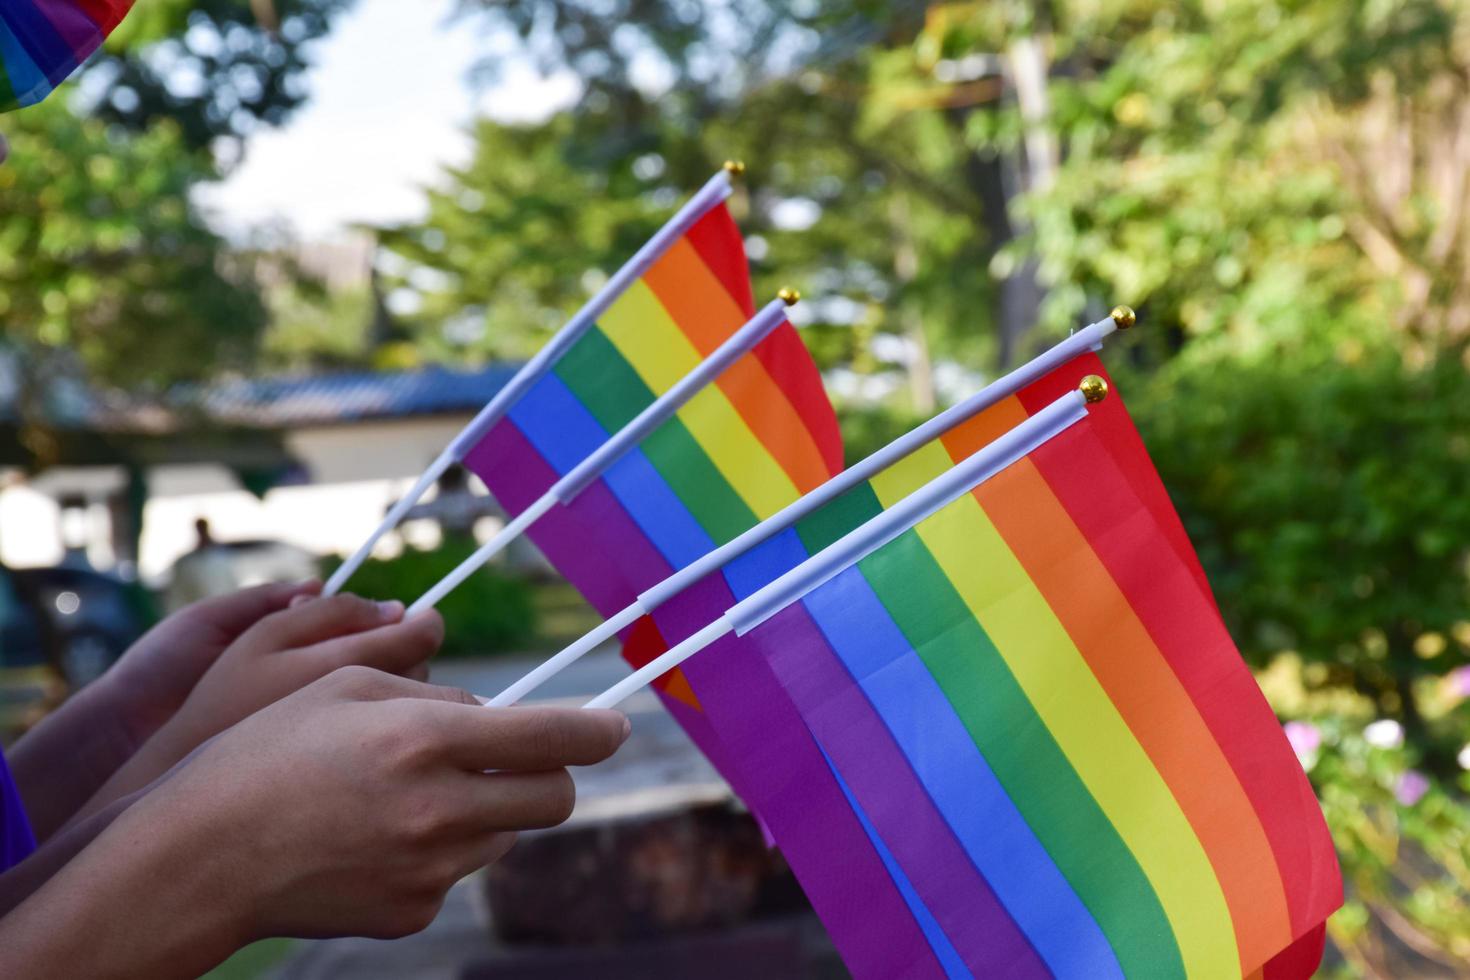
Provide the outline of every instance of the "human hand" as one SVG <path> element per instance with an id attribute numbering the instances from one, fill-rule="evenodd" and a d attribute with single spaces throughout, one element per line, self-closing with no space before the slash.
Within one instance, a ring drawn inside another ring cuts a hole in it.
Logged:
<path id="1" fill-rule="evenodd" d="M 62 826 L 79 818 L 79 809 L 125 766 L 174 714 L 225 649 L 261 619 L 319 591 L 319 582 L 269 585 L 199 602 L 167 618 L 134 644 L 102 678 L 80 690 L 23 737 L 7 756 L 38 838 L 44 840 Z"/>
<path id="2" fill-rule="evenodd" d="M 103 677 L 88 689 L 88 698 L 94 698 L 122 724 L 132 752 L 171 718 L 219 656 L 247 630 L 301 598 L 313 596 L 322 589 L 319 581 L 287 584 L 269 584 L 194 603 L 169 616 L 138 640 Z"/>
<path id="3" fill-rule="evenodd" d="M 321 937 L 350 934 L 392 939 L 420 930 L 433 919 L 453 882 L 504 854 L 518 830 L 554 825 L 570 815 L 575 791 L 563 766 L 595 763 L 610 756 L 627 737 L 627 719 L 615 712 L 523 707 L 490 710 L 465 693 L 355 667 L 342 669 L 260 711 L 211 742 L 130 807 L 14 912 L 0 919 L 0 975 L 192 977 L 205 973 L 239 947 L 266 935 Z"/>
<path id="4" fill-rule="evenodd" d="M 347 665 L 363 665 L 391 673 L 423 675 L 426 662 L 443 640 L 443 619 L 433 611 L 404 622 L 401 602 L 377 603 L 348 593 L 323 599 L 299 593 L 287 607 L 260 619 L 242 633 L 208 669 L 173 716 L 133 755 L 73 819 L 82 819 L 121 796 L 142 789 L 213 736 L 268 705 Z"/>
<path id="5" fill-rule="evenodd" d="M 628 721 L 618 712 L 526 707 L 487 709 L 466 693 L 354 667 L 343 669 L 254 715 L 207 746 L 146 799 L 155 821 L 208 804 L 209 841 L 232 842 L 237 858 L 216 893 L 242 896 L 247 937 L 361 935 L 388 939 L 418 931 L 432 921 L 452 883 L 504 855 L 518 830 L 552 826 L 570 816 L 575 792 L 565 766 L 594 764 L 610 756 L 627 737 Z"/>

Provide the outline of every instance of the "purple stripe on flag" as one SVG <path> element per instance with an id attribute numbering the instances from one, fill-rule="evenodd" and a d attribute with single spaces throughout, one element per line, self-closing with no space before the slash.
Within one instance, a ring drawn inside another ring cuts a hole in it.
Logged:
<path id="1" fill-rule="evenodd" d="M 587 488 L 570 506 L 553 508 L 526 532 L 545 555 L 604 617 L 626 607 L 641 590 L 665 578 L 672 571 L 600 481 Z M 514 424 L 496 425 L 466 457 L 464 464 L 482 478 L 508 513 L 518 513 L 535 500 L 555 478 L 555 473 Z"/>
<path id="2" fill-rule="evenodd" d="M 813 738 L 763 658 L 741 639 L 729 634 L 683 665 L 725 747 L 740 758 L 749 787 L 747 798 L 774 832 L 783 852 L 842 955 L 859 980 L 912 980 L 944 976 L 943 968 L 836 781 Z M 840 864 L 830 860 L 833 854 L 843 855 Z M 723 580 L 711 579 L 705 581 L 723 586 Z"/>
<path id="3" fill-rule="evenodd" d="M 633 603 L 638 593 L 667 577 L 673 571 L 602 481 L 596 481 L 567 506 L 554 507 L 526 532 L 543 553 L 605 618 Z M 557 477 L 551 467 L 515 424 L 506 422 L 493 428 L 467 456 L 464 464 L 479 475 L 508 511 L 515 514 L 535 500 Z M 664 703 L 705 755 L 739 794 L 744 783 L 737 763 L 730 757 L 702 712 L 664 695 Z M 721 606 L 710 618 L 724 612 Z"/>
<path id="4" fill-rule="evenodd" d="M 936 954 L 946 975 L 953 980 L 973 980 L 973 975 L 965 965 L 936 920 L 924 904 L 900 865 L 886 846 L 860 805 L 835 769 L 830 758 L 826 758 L 827 763 L 865 832 Z"/>
<path id="5" fill-rule="evenodd" d="M 37 67 L 53 85 L 60 84 L 77 65 L 78 61 L 71 45 L 57 33 L 56 28 L 46 16 L 29 2 L 7 3 L 2 15 Z"/>
<path id="6" fill-rule="evenodd" d="M 872 705 L 830 647 L 803 603 L 789 607 L 747 637 L 769 663 L 840 774 L 967 965 L 979 976 L 1050 976 L 1049 970 L 994 893 L 935 806 Z"/>
<path id="7" fill-rule="evenodd" d="M 58 34 L 71 48 L 76 64 L 85 59 L 101 44 L 103 33 L 99 25 L 93 23 L 82 8 L 71 0 L 31 0 L 44 14 Z"/>
<path id="8" fill-rule="evenodd" d="M 666 645 L 671 647 L 722 615 L 733 601 L 717 576 L 711 576 L 694 585 L 655 610 L 652 617 Z M 732 754 L 712 725 L 705 711 L 697 711 L 669 697 L 664 697 L 664 702 L 696 743 L 731 785 L 735 792 L 755 813 L 758 809 L 753 801 L 750 779 L 742 760 Z M 692 659 L 698 660 L 706 651 Z M 685 663 L 686 679 L 689 672 Z"/>
<path id="9" fill-rule="evenodd" d="M 559 476 L 512 421 L 504 420 L 492 428 L 465 456 L 463 464 L 481 478 L 508 514 L 516 515 L 545 493 Z"/>

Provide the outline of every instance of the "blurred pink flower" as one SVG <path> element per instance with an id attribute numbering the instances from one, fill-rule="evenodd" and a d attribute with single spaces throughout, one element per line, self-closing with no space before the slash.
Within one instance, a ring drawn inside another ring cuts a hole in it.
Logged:
<path id="1" fill-rule="evenodd" d="M 1320 730 L 1314 725 L 1308 722 L 1296 721 L 1290 721 L 1285 724 L 1284 731 L 1292 747 L 1298 754 L 1309 753 L 1320 747 L 1322 739 Z"/>
<path id="2" fill-rule="evenodd" d="M 1463 666 L 1451 672 L 1447 677 L 1448 684 L 1451 690 L 1461 697 L 1470 698 L 1470 666 Z"/>
<path id="3" fill-rule="evenodd" d="M 1404 772 L 1399 778 L 1395 787 L 1394 794 L 1400 804 L 1406 806 L 1413 806 L 1426 794 L 1430 786 L 1429 780 L 1423 773 L 1412 769 Z"/>

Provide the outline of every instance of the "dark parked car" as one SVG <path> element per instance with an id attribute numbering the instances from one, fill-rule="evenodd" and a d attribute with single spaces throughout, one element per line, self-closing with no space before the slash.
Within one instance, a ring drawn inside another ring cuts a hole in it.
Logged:
<path id="1" fill-rule="evenodd" d="M 76 690 L 100 676 L 156 620 L 151 597 L 140 587 L 92 570 L 69 567 L 11 569 L 0 565 L 0 717 L 0 725 L 8 729 L 25 726 L 33 711 L 68 690 Z"/>

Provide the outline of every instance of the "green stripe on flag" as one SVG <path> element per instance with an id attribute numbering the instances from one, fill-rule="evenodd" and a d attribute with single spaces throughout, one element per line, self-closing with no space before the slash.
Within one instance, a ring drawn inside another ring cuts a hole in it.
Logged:
<path id="1" fill-rule="evenodd" d="M 916 532 L 911 530 L 860 562 L 858 566 L 911 646 L 918 652 L 1009 796 L 1110 941 L 1126 976 L 1185 976 L 1174 934 L 1158 898 L 1134 856 L 1081 780 L 983 629 Z"/>
<path id="2" fill-rule="evenodd" d="M 708 535 L 718 544 L 729 541 L 756 523 L 756 515 L 725 478 L 696 439 L 676 415 L 650 434 L 640 446 L 652 465 Z M 599 327 L 590 329 L 559 362 L 554 372 L 608 432 L 617 432 L 653 401 L 656 396 Z"/>
<path id="3" fill-rule="evenodd" d="M 2 61 L 0 63 L 0 112 L 8 111 L 18 107 L 18 99 Z"/>
<path id="4" fill-rule="evenodd" d="M 869 482 L 864 482 L 846 491 L 811 514 L 797 522 L 796 531 L 808 554 L 814 555 L 846 534 L 882 512 L 883 508 Z"/>
<path id="5" fill-rule="evenodd" d="M 757 516 L 725 478 L 698 442 L 676 416 L 645 439 L 642 447 L 649 460 L 717 545 L 726 543 L 757 523 Z"/>

